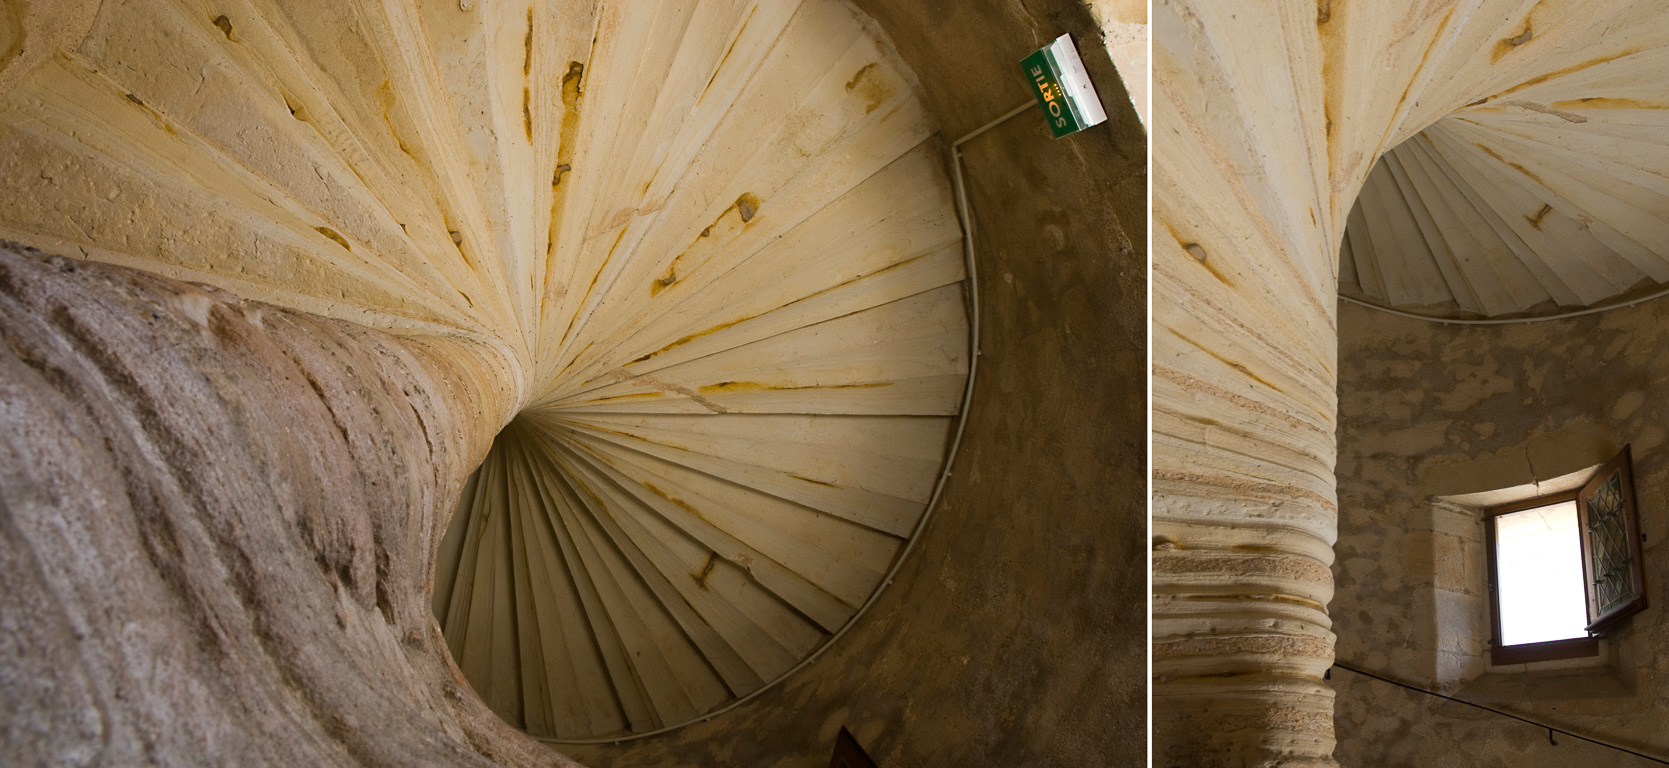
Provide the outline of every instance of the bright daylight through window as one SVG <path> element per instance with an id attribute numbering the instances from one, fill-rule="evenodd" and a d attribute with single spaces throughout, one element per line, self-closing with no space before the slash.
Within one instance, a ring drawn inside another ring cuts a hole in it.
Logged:
<path id="1" fill-rule="evenodd" d="M 1546 506 L 1503 514 L 1494 518 L 1500 631 L 1503 646 L 1587 637 L 1587 617 L 1583 584 L 1582 554 L 1574 499 Z"/>

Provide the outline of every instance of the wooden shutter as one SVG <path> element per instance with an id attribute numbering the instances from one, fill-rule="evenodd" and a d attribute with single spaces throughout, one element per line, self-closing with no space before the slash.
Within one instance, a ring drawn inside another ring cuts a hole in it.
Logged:
<path id="1" fill-rule="evenodd" d="M 1589 617 L 1588 632 L 1598 633 L 1647 607 L 1642 564 L 1641 540 L 1632 475 L 1630 448 L 1626 445 L 1622 452 L 1601 468 L 1579 492 L 1577 499 Z"/>

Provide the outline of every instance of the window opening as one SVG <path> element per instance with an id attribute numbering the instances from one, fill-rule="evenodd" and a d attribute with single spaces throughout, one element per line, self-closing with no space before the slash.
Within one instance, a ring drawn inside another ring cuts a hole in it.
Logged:
<path id="1" fill-rule="evenodd" d="M 1492 664 L 1499 665 L 1598 656 L 1598 642 L 1587 630 L 1589 619 L 1584 587 L 1583 558 L 1576 490 L 1492 507 L 1486 511 L 1485 527 L 1493 635 L 1490 652 Z"/>
<path id="2" fill-rule="evenodd" d="M 1501 641 L 1506 646 L 1587 637 L 1587 621 L 1576 505 L 1573 497 L 1550 505 L 1500 514 L 1493 518 Z"/>
<path id="3" fill-rule="evenodd" d="M 1581 489 L 1488 508 L 1485 518 L 1493 635 L 1491 659 L 1495 666 L 1598 655 L 1598 637 L 1603 631 L 1646 607 L 1640 549 L 1640 533 L 1634 498 L 1629 449 L 1626 445 L 1621 453 L 1598 470 Z"/>

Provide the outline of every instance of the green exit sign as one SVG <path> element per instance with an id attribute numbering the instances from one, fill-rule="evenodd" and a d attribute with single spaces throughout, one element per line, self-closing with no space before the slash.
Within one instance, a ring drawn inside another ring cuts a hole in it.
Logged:
<path id="1" fill-rule="evenodd" d="M 1028 56 L 1021 62 L 1034 94 L 1045 113 L 1053 137 L 1057 139 L 1099 124 L 1106 120 L 1106 115 L 1070 36 L 1062 35 L 1046 47 Z"/>

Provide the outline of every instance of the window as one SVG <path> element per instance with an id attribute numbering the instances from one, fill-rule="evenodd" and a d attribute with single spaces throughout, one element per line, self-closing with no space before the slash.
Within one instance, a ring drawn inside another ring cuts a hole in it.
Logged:
<path id="1" fill-rule="evenodd" d="M 1635 505 L 1629 447 L 1625 447 L 1619 455 L 1601 467 L 1580 490 L 1544 496 L 1486 509 L 1486 550 L 1488 554 L 1493 635 L 1491 658 L 1496 666 L 1597 655 L 1599 634 L 1646 607 L 1638 520 Z"/>
<path id="2" fill-rule="evenodd" d="M 1589 635 L 1577 507 L 1576 490 L 1491 508 L 1486 517 L 1486 545 L 1490 560 L 1490 587 L 1494 633 L 1491 653 L 1493 664 L 1510 664 L 1597 655 L 1598 641 Z"/>

